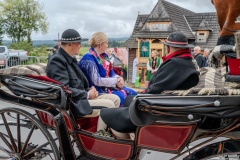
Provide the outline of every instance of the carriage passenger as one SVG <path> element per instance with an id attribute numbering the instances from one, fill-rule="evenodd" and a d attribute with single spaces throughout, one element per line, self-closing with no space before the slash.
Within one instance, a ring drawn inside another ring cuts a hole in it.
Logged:
<path id="1" fill-rule="evenodd" d="M 118 96 L 111 94 L 108 95 L 106 94 L 99 95 L 97 91 L 94 86 L 90 88 L 89 87 L 87 79 L 84 75 L 81 70 L 78 66 L 76 58 L 74 56 L 78 55 L 81 47 L 81 42 L 84 41 L 76 30 L 72 29 L 66 29 L 62 34 L 60 41 L 61 41 L 61 45 L 54 55 L 51 56 L 48 62 L 46 70 L 47 76 L 61 83 L 67 87 L 67 89 L 71 91 L 71 100 L 70 111 L 72 111 L 73 115 L 79 117 L 88 115 L 89 116 L 98 116 L 100 110 L 92 110 L 92 106 L 102 106 L 112 108 L 117 108 L 120 104 L 120 100 Z M 102 129 L 106 127 L 101 124 L 98 124 L 98 129 Z"/>
<path id="2" fill-rule="evenodd" d="M 163 58 L 163 62 L 160 66 L 156 73 L 155 73 L 150 81 L 148 88 L 146 89 L 146 93 L 151 94 L 159 94 L 166 90 L 186 90 L 194 86 L 198 83 L 199 79 L 199 73 L 196 68 L 193 62 L 193 58 L 190 49 L 192 45 L 188 44 L 188 39 L 183 33 L 179 32 L 172 32 L 164 43 L 166 45 L 167 51 L 167 55 Z M 100 115 L 103 121 L 111 128 L 115 131 L 122 132 L 121 136 L 129 138 L 127 133 L 135 132 L 137 126 L 132 123 L 129 116 L 129 108 L 115 108 L 113 109 L 102 109 Z"/>
<path id="3" fill-rule="evenodd" d="M 120 99 L 121 100 L 120 105 L 122 106 L 124 103 L 125 98 L 129 95 L 135 95 L 137 94 L 133 89 L 125 87 L 123 78 L 114 73 L 113 66 L 113 65 L 109 58 L 108 54 L 106 53 L 105 52 L 108 46 L 108 37 L 102 32 L 97 32 L 95 33 L 94 33 L 89 41 L 90 47 L 89 52 L 85 54 L 79 62 L 78 64 L 81 69 L 87 78 L 89 83 L 90 87 L 93 86 L 96 88 L 99 93 L 106 93 L 113 94 L 117 95 Z"/>

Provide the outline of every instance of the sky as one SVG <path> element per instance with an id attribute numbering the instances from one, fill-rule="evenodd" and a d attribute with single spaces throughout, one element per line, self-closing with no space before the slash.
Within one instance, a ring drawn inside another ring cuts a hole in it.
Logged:
<path id="1" fill-rule="evenodd" d="M 107 34 L 107 36 L 111 38 L 115 38 L 130 37 L 138 14 L 150 14 L 155 5 L 157 4 L 158 0 L 38 0 L 40 4 L 44 5 L 43 10 L 47 17 L 49 25 L 49 29 L 47 34 L 35 33 L 32 34 L 32 40 L 50 40 L 57 39 L 59 34 L 60 38 L 63 31 L 70 28 L 75 29 L 80 33 L 81 37 L 86 38 L 90 38 L 92 34 L 98 31 L 101 31 Z M 215 9 L 210 0 L 167 0 L 170 2 L 190 10 L 197 13 L 202 12 L 215 12 Z"/>

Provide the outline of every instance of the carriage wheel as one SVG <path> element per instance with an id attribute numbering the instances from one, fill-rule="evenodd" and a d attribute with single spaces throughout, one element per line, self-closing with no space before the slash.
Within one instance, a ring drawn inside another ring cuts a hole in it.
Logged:
<path id="1" fill-rule="evenodd" d="M 0 111 L 0 159 L 22 160 L 35 159 L 52 159 L 56 160 L 60 159 L 59 151 L 58 150 L 55 141 L 52 136 L 43 124 L 35 117 L 29 113 L 20 109 L 14 108 L 6 108 L 1 110 Z"/>
<path id="2" fill-rule="evenodd" d="M 204 147 L 196 151 L 187 157 L 184 158 L 184 160 L 206 160 L 213 160 L 220 159 L 218 160 L 225 159 L 240 159 L 240 140 L 228 140 L 226 141 L 218 142 Z"/>

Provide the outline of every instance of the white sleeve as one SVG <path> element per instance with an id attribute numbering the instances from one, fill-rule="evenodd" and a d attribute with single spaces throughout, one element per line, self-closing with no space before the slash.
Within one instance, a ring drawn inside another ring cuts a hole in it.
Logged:
<path id="1" fill-rule="evenodd" d="M 94 84 L 94 85 L 98 86 L 109 87 L 116 87 L 117 81 L 117 77 L 107 77 L 109 78 L 101 77 L 100 75 L 97 67 L 95 63 L 89 60 L 86 60 L 84 65 L 86 70 L 88 71 L 89 77 Z"/>
<path id="2" fill-rule="evenodd" d="M 152 70 L 152 69 L 149 64 L 149 60 L 148 59 L 147 66 L 147 70 Z"/>
<path id="3" fill-rule="evenodd" d="M 111 57 L 110 60 L 111 63 L 114 64 L 114 57 Z"/>

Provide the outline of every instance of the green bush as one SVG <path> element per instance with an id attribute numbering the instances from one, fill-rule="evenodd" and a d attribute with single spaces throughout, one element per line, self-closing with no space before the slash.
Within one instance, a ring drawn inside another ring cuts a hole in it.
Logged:
<path id="1" fill-rule="evenodd" d="M 32 51 L 33 49 L 32 44 L 27 42 L 28 41 L 20 41 L 22 42 L 12 43 L 10 44 L 9 48 L 11 49 L 20 50 L 24 50 L 28 52 L 28 53 Z"/>
<path id="2" fill-rule="evenodd" d="M 79 56 L 83 56 L 87 51 L 88 53 L 89 47 L 81 47 L 80 51 Z"/>
<path id="3" fill-rule="evenodd" d="M 47 47 L 43 45 L 44 46 L 38 47 L 33 48 L 33 49 L 30 53 L 29 51 L 29 56 L 37 56 L 38 57 L 43 56 L 47 56 L 48 54 Z"/>
<path id="4" fill-rule="evenodd" d="M 33 47 L 32 44 L 25 41 L 20 41 L 22 42 L 12 43 L 10 44 L 9 48 L 12 49 L 19 50 L 23 50 L 27 51 L 29 56 L 36 56 L 38 57 L 43 56 L 47 56 L 48 54 L 47 47 L 43 45 L 40 47 Z"/>
<path id="5" fill-rule="evenodd" d="M 123 64 L 122 63 L 122 68 L 126 70 L 127 71 L 128 70 L 128 66 Z"/>

